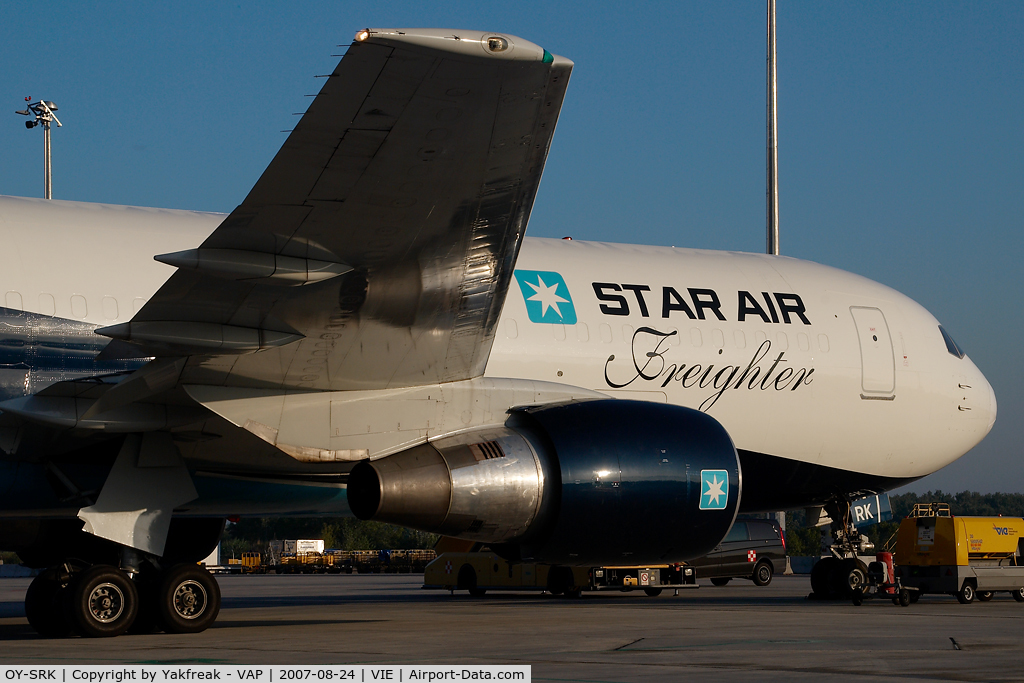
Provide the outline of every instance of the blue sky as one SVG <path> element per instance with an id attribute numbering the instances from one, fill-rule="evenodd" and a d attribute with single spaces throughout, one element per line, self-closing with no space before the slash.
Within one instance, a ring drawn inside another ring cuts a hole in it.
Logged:
<path id="1" fill-rule="evenodd" d="M 528 232 L 533 235 L 749 251 L 764 250 L 764 113 L 765 5 L 762 1 L 718 3 L 395 2 L 125 3 L 5 3 L 0 10 L 0 92 L 9 112 L 0 128 L 0 194 L 42 195 L 42 132 L 25 130 L 15 111 L 27 96 L 54 100 L 65 127 L 53 133 L 55 198 L 228 212 L 244 198 L 321 82 L 313 76 L 328 73 L 359 28 L 415 26 L 476 28 L 517 34 L 577 63 Z M 1024 356 L 1021 352 L 1024 229 L 1024 2 L 813 2 L 778 1 L 781 248 L 784 254 L 840 267 L 888 284 L 918 300 L 937 316 L 994 384 L 1000 417 L 988 439 L 958 462 L 912 486 L 910 490 L 1024 491 Z"/>

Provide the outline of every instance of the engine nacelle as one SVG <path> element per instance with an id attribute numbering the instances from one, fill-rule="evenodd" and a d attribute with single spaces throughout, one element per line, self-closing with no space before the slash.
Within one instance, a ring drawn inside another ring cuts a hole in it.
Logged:
<path id="1" fill-rule="evenodd" d="M 735 518 L 741 491 L 741 472 L 736 450 L 723 426 L 706 414 L 679 406 L 623 400 L 592 400 L 526 409 L 515 413 L 502 428 L 480 430 L 447 438 L 378 460 L 358 463 L 348 481 L 348 502 L 356 517 L 388 522 L 492 545 L 500 553 L 510 558 L 573 565 L 670 563 L 695 558 L 710 552 L 723 539 Z"/>

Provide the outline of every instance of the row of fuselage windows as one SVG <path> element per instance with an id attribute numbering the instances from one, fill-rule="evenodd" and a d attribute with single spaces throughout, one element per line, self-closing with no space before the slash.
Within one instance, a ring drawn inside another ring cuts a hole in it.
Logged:
<path id="1" fill-rule="evenodd" d="M 118 301 L 114 296 L 104 296 L 98 300 L 89 301 L 84 295 L 75 294 L 70 297 L 69 304 L 69 309 L 62 310 L 58 313 L 57 299 L 50 293 L 39 293 L 37 301 L 38 306 L 33 309 L 42 315 L 65 317 L 70 313 L 70 318 L 83 320 L 89 317 L 91 309 L 94 315 L 100 313 L 105 320 L 112 321 L 130 317 L 137 313 L 147 300 L 136 296 L 130 303 Z M 26 310 L 26 300 L 19 291 L 6 291 L 4 301 L 5 308 L 21 311 Z"/>
<path id="2" fill-rule="evenodd" d="M 774 349 L 785 351 L 791 348 L 795 350 L 828 352 L 830 347 L 827 335 L 819 333 L 813 337 L 802 331 L 792 335 L 780 331 L 768 333 L 758 330 L 751 334 L 743 330 L 724 331 L 716 328 L 709 331 L 693 327 L 688 329 L 668 328 L 658 332 L 669 334 L 661 348 L 682 345 L 701 347 L 707 344 L 714 348 L 724 348 L 728 345 L 733 348 L 744 349 L 752 344 L 755 349 L 766 340 L 770 340 Z M 637 329 L 631 325 L 613 325 L 601 322 L 593 332 L 587 323 L 579 322 L 574 325 L 554 324 L 543 324 L 550 328 L 555 341 L 574 340 L 580 342 L 631 342 Z M 516 320 L 508 318 L 503 321 L 505 336 L 509 339 L 517 339 L 519 332 Z"/>

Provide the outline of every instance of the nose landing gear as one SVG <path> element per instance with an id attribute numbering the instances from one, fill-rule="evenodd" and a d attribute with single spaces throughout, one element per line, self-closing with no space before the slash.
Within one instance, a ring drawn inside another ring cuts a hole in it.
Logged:
<path id="1" fill-rule="evenodd" d="M 838 496 L 827 503 L 824 507 L 832 521 L 831 530 L 834 541 L 830 548 L 831 555 L 821 559 L 812 567 L 811 580 L 812 592 L 809 597 L 816 599 L 849 599 L 867 585 L 867 565 L 858 558 L 858 554 L 874 550 L 874 546 L 866 536 L 862 536 L 850 520 L 850 502 L 847 496 Z"/>

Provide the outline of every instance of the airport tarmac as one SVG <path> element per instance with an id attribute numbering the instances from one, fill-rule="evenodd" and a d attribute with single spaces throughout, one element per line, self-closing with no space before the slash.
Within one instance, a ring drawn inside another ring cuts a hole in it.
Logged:
<path id="1" fill-rule="evenodd" d="M 489 593 L 479 600 L 464 594 L 422 590 L 420 575 L 339 575 L 335 576 L 222 576 L 223 609 L 215 626 L 203 634 L 124 636 L 112 639 L 40 640 L 24 618 L 22 601 L 29 579 L 0 579 L 0 663 L 94 664 L 123 662 L 233 664 L 529 664 L 537 681 L 749 681 L 753 679 L 807 681 L 840 676 L 847 680 L 990 681 L 1024 680 L 1024 606 L 1003 592 L 990 602 L 961 605 L 949 596 L 924 596 L 919 603 L 903 609 L 886 600 L 870 600 L 858 608 L 847 602 L 825 603 L 806 599 L 810 587 L 806 576 L 777 577 L 769 587 L 758 588 L 739 579 L 722 588 L 709 585 L 651 598 L 640 592 L 587 593 L 575 601 L 537 593 Z"/>

